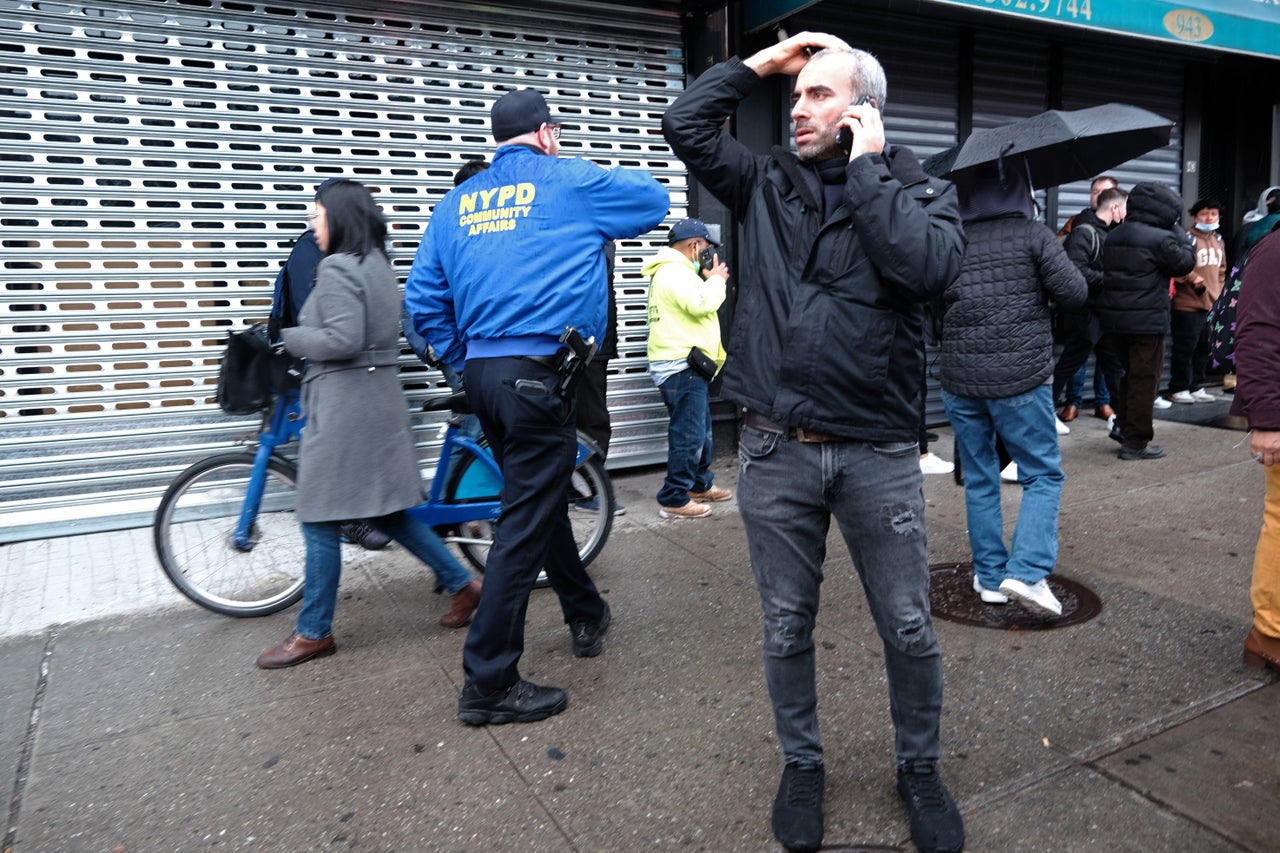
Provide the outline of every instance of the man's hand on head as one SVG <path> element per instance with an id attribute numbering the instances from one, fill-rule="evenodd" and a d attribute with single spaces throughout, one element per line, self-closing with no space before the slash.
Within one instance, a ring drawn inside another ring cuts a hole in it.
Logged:
<path id="1" fill-rule="evenodd" d="M 795 76 L 804 67 L 813 53 L 826 48 L 852 49 L 847 43 L 835 36 L 823 33 L 802 32 L 779 43 L 763 49 L 743 62 L 762 78 L 779 73 Z"/>

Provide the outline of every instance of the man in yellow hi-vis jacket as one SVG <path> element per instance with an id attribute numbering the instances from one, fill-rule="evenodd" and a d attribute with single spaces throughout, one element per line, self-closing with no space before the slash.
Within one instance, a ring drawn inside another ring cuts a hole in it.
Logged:
<path id="1" fill-rule="evenodd" d="M 709 383 L 725 360 L 717 311 L 725 299 L 728 270 L 717 254 L 711 253 L 711 265 L 703 267 L 702 252 L 718 245 L 703 222 L 689 217 L 671 227 L 667 246 L 660 249 L 645 265 L 642 272 L 650 278 L 648 355 L 651 373 L 669 412 L 667 475 L 657 496 L 662 518 L 699 518 L 711 514 L 711 507 L 702 501 L 716 502 L 730 500 L 732 491 L 714 485 L 710 468 L 713 452 Z"/>

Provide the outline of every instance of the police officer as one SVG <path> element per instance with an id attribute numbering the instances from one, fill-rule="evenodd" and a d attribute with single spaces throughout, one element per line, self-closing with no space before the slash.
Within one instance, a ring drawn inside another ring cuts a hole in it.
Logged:
<path id="1" fill-rule="evenodd" d="M 585 338 L 604 339 L 607 318 L 605 242 L 636 236 L 659 225 L 669 208 L 668 191 L 644 170 L 605 169 L 581 158 L 559 158 L 560 128 L 539 91 L 524 88 L 504 94 L 491 109 L 491 131 L 498 146 L 490 168 L 446 194 L 436 206 L 407 280 L 405 300 L 414 325 L 445 363 L 462 370 L 469 403 L 477 415 L 504 475 L 501 518 L 487 562 L 482 597 L 464 648 L 465 681 L 459 701 L 459 720 L 474 725 L 537 721 L 563 711 L 568 701 L 564 690 L 525 682 L 518 674 L 528 598 L 539 571 L 545 569 L 571 631 L 574 656 L 598 656 L 611 611 L 580 563 L 565 501 L 577 453 L 573 392 L 564 393 L 555 365 L 562 332 L 572 326 Z"/>

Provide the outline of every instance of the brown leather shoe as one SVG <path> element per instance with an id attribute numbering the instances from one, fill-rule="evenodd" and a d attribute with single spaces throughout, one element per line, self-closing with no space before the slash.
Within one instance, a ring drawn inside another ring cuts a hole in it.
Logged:
<path id="1" fill-rule="evenodd" d="M 336 650 L 336 644 L 332 635 L 318 640 L 308 639 L 294 632 L 281 644 L 261 654 L 257 659 L 257 666 L 266 669 L 274 669 L 290 667 L 313 659 L 334 654 Z"/>
<path id="2" fill-rule="evenodd" d="M 479 602 L 481 595 L 482 586 L 480 579 L 473 579 L 470 583 L 452 596 L 451 608 L 440 620 L 441 625 L 448 628 L 458 628 L 466 626 L 470 621 Z"/>
<path id="3" fill-rule="evenodd" d="M 1280 672 L 1280 638 L 1275 638 L 1262 634 L 1255 625 L 1251 630 L 1244 643 L 1243 663 L 1256 668 L 1267 668 Z"/>
<path id="4" fill-rule="evenodd" d="M 1061 411 L 1059 417 L 1064 423 L 1073 421 L 1079 416 L 1079 407 L 1073 404 L 1067 404 Z"/>
<path id="5" fill-rule="evenodd" d="M 1099 419 L 1108 420 L 1115 415 L 1114 409 L 1109 404 L 1096 407 L 1094 415 Z"/>

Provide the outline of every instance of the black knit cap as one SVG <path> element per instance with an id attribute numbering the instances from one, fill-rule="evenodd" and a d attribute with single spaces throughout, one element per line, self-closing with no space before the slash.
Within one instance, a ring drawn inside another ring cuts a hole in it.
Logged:
<path id="1" fill-rule="evenodd" d="M 537 130 L 544 123 L 549 124 L 553 123 L 550 111 L 542 94 L 535 89 L 521 89 L 507 93 L 497 100 L 491 110 L 491 129 L 494 140 L 500 142 Z"/>

